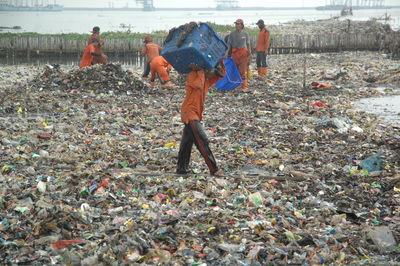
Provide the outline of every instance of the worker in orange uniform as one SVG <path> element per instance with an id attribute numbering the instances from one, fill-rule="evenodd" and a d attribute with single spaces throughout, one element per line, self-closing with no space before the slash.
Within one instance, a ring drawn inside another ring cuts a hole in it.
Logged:
<path id="1" fill-rule="evenodd" d="M 180 144 L 176 174 L 186 174 L 190 173 L 189 168 L 190 159 L 192 147 L 194 143 L 202 156 L 205 160 L 211 174 L 215 176 L 219 176 L 223 175 L 223 171 L 219 170 L 215 159 L 210 149 L 207 136 L 201 124 L 202 116 L 204 109 L 204 104 L 209 87 L 223 77 L 225 72 L 221 67 L 211 70 L 204 70 L 196 65 L 191 65 L 193 71 L 188 74 L 186 85 L 186 93 L 181 110 L 181 120 L 184 124 L 184 127 Z"/>
<path id="2" fill-rule="evenodd" d="M 270 32 L 267 30 L 263 20 L 261 18 L 256 24 L 259 28 L 260 30 L 258 34 L 258 38 L 256 50 L 257 53 L 256 62 L 258 73 L 258 77 L 261 78 L 265 78 L 267 75 L 268 67 L 266 58 L 268 51 L 270 39 Z"/>
<path id="3" fill-rule="evenodd" d="M 93 39 L 97 39 L 99 41 L 99 45 L 97 46 L 96 47 L 96 53 L 104 55 L 105 56 L 97 57 L 93 58 L 93 60 L 92 64 L 107 64 L 108 62 L 108 58 L 105 54 L 102 48 L 102 47 L 104 44 L 104 40 L 101 39 L 100 34 L 100 29 L 98 26 L 94 26 L 92 30 L 92 34 L 88 37 L 87 41 L 88 45 L 92 43 L 93 41 Z"/>
<path id="4" fill-rule="evenodd" d="M 225 57 L 228 57 L 230 53 L 240 73 L 241 77 L 243 81 L 242 86 L 242 91 L 248 91 L 247 71 L 249 70 L 249 66 L 251 59 L 251 52 L 250 41 L 248 33 L 244 31 L 244 23 L 242 19 L 236 19 L 235 24 L 236 30 L 230 33 L 228 40 L 228 49 L 226 52 Z"/>
<path id="5" fill-rule="evenodd" d="M 162 49 L 160 46 L 152 42 L 152 40 L 150 36 L 146 36 L 144 40 L 145 45 L 141 51 L 141 54 L 145 56 L 146 57 L 146 61 L 145 68 L 144 72 L 142 76 L 143 79 L 147 79 L 150 72 L 150 63 L 152 60 L 154 58 L 160 55 L 160 53 Z"/>
<path id="6" fill-rule="evenodd" d="M 168 68 L 168 71 L 172 70 L 172 66 L 166 61 L 164 57 L 160 56 L 155 56 L 150 63 L 151 79 L 150 85 L 153 86 L 155 85 L 155 81 L 156 75 L 158 76 L 163 87 L 169 87 L 173 86 L 173 84 L 170 80 L 169 74 L 167 71 Z"/>
<path id="7" fill-rule="evenodd" d="M 98 58 L 105 57 L 105 55 L 97 52 L 100 44 L 99 45 L 99 40 L 95 38 L 93 38 L 91 44 L 87 45 L 84 51 L 80 64 L 80 68 L 81 68 L 93 65 L 93 60 L 94 58 Z"/>

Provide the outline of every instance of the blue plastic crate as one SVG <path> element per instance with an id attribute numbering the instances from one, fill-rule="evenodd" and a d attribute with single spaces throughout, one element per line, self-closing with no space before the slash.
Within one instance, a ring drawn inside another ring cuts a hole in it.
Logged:
<path id="1" fill-rule="evenodd" d="M 223 40 L 219 37 L 209 25 L 203 23 L 199 26 L 197 25 L 185 40 L 181 46 L 177 48 L 177 43 L 183 30 L 177 29 L 173 32 L 173 36 L 171 40 L 165 43 L 161 54 L 179 73 L 188 73 L 192 71 L 189 65 L 192 64 L 196 64 L 206 69 L 211 69 L 215 67 L 218 62 L 224 55 L 227 47 Z"/>
<path id="2" fill-rule="evenodd" d="M 224 58 L 223 60 L 225 67 L 226 73 L 225 77 L 221 79 L 217 82 L 215 84 L 216 87 L 221 90 L 230 90 L 234 89 L 242 84 L 242 79 L 234 61 L 232 58 Z"/>

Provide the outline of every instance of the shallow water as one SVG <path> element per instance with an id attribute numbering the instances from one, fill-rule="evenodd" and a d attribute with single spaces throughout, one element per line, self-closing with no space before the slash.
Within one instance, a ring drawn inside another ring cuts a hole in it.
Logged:
<path id="1" fill-rule="evenodd" d="M 394 124 L 400 125 L 400 95 L 389 95 L 391 96 L 386 96 L 369 98 L 365 98 L 358 101 L 354 103 L 355 109 L 359 111 L 363 111 L 380 116 L 386 122 Z M 397 94 L 400 94 L 400 88 L 397 92 Z"/>
<path id="2" fill-rule="evenodd" d="M 107 11 L 67 10 L 60 12 L 0 12 L 0 26 L 11 27 L 18 26 L 22 29 L 5 29 L 1 32 L 12 32 L 16 33 L 27 32 L 35 32 L 47 34 L 70 33 L 87 33 L 88 35 L 94 24 L 100 26 L 102 32 L 109 31 L 117 31 L 146 32 L 148 33 L 159 30 L 168 30 L 173 27 L 192 21 L 205 21 L 214 22 L 218 24 L 227 24 L 232 25 L 235 20 L 239 17 L 243 19 L 247 25 L 257 26 L 254 24 L 258 19 L 263 18 L 267 25 L 275 25 L 296 20 L 305 20 L 309 21 L 321 19 L 328 19 L 339 15 L 340 11 L 336 10 L 320 11 L 313 9 L 285 10 L 244 10 L 218 11 L 211 9 L 210 10 L 188 11 L 183 10 L 165 11 L 146 12 L 138 11 Z M 353 16 L 347 17 L 341 19 L 362 20 L 368 20 L 371 18 L 380 18 L 386 13 L 392 18 L 387 22 L 395 29 L 400 28 L 400 8 L 395 8 L 391 9 L 375 9 L 355 10 Z"/>

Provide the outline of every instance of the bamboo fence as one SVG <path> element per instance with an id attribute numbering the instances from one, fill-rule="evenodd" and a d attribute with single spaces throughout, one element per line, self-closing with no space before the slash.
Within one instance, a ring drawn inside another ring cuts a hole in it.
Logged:
<path id="1" fill-rule="evenodd" d="M 363 34 L 358 34 L 303 35 L 287 34 L 289 35 L 273 35 L 271 38 L 269 54 L 285 54 L 311 52 L 334 52 L 358 50 L 377 50 L 381 49 L 383 40 L 382 35 L 374 33 L 368 34 Z M 86 40 L 72 40 L 60 37 L 38 36 L 34 37 L 8 37 L 0 38 L 0 50 L 6 51 L 27 53 L 28 57 L 32 53 L 40 54 L 41 53 L 76 53 L 81 54 L 86 45 Z M 142 39 L 106 39 L 103 48 L 106 53 L 119 53 L 123 54 L 130 53 L 138 53 L 143 46 Z M 257 36 L 251 35 L 251 41 L 252 47 L 256 47 Z M 162 46 L 164 38 L 156 38 L 152 41 Z"/>

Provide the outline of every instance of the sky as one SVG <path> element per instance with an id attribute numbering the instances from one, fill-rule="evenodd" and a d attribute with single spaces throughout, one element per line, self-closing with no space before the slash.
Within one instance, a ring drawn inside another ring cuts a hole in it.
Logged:
<path id="1" fill-rule="evenodd" d="M 322 0 L 278 0 L 280 1 L 272 0 L 239 0 L 239 6 L 246 7 L 251 7 L 255 6 L 264 7 L 311 7 L 323 5 L 330 1 Z M 135 8 L 140 6 L 136 4 L 136 0 L 57 0 L 57 3 L 62 5 L 65 7 L 97 7 L 101 8 L 108 7 L 113 7 L 117 8 L 126 7 Z M 216 1 L 212 0 L 193 1 L 181 0 L 153 0 L 155 7 L 165 8 L 172 7 L 216 7 Z M 386 5 L 400 5 L 400 0 L 386 0 Z"/>

